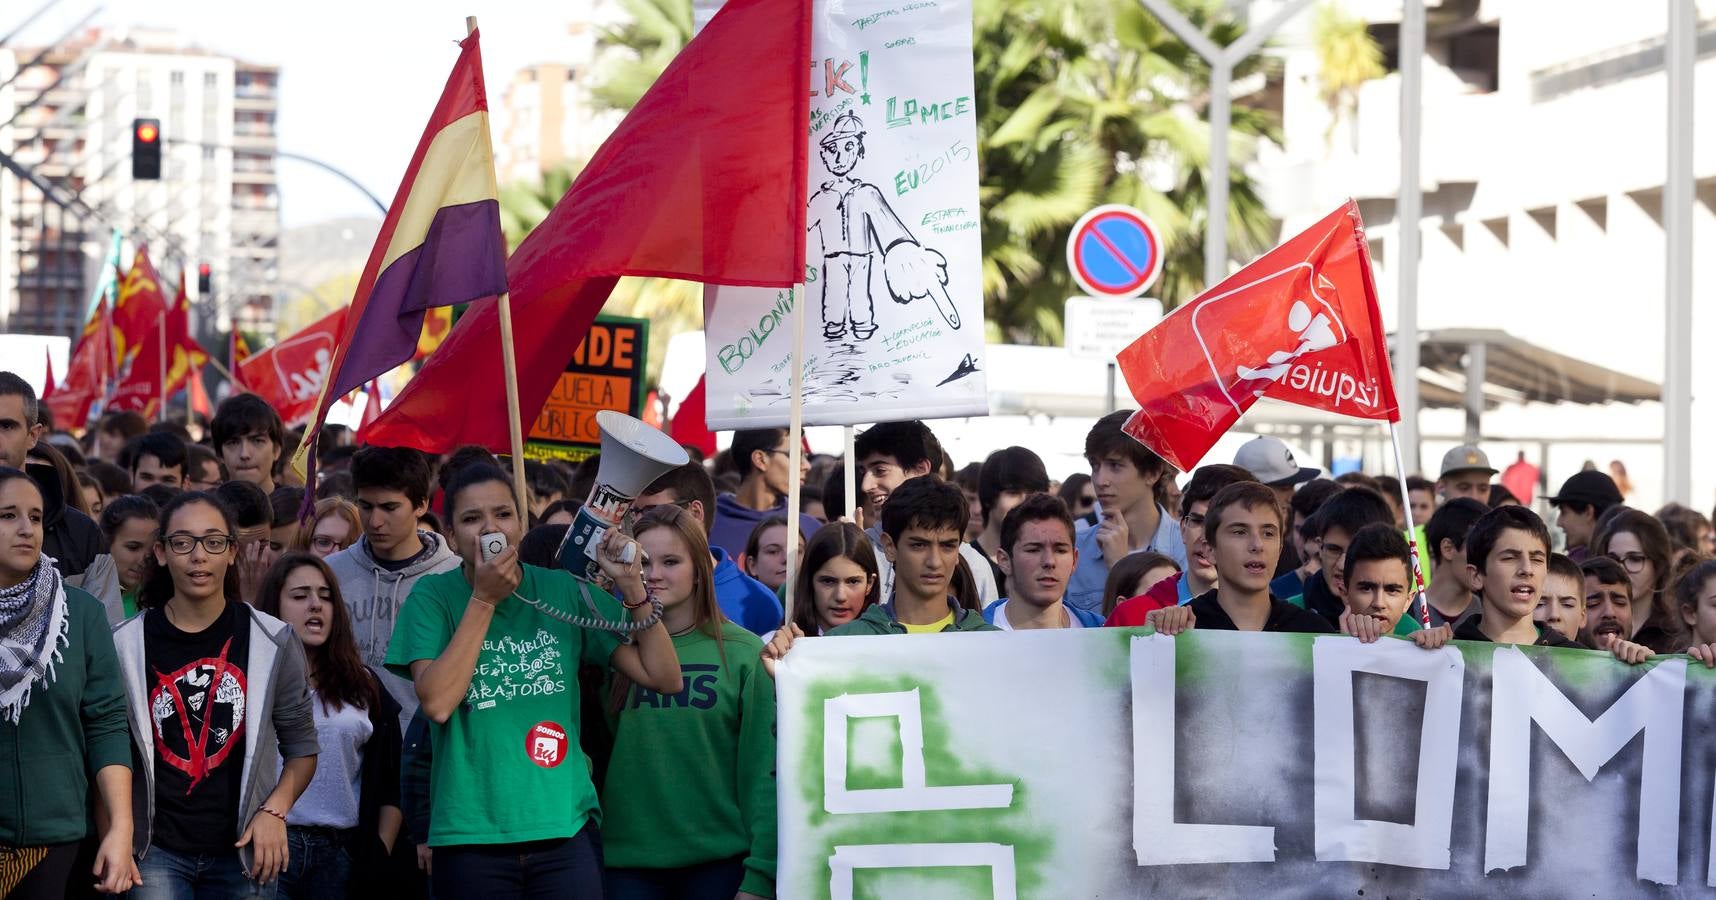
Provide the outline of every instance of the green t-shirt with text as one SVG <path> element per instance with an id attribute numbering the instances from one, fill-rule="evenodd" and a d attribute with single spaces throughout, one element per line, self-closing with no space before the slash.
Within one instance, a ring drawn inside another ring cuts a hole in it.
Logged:
<path id="1" fill-rule="evenodd" d="M 489 625 L 466 697 L 445 724 L 430 723 L 432 745 L 430 846 L 513 843 L 572 837 L 599 812 L 597 798 L 579 742 L 580 708 L 577 669 L 582 662 L 605 667 L 620 641 L 613 633 L 575 628 L 511 598 L 499 604 Z M 408 679 L 413 661 L 434 659 L 448 647 L 473 593 L 461 569 L 420 577 L 399 613 L 385 660 L 388 669 Z M 573 614 L 590 615 L 576 580 L 567 572 L 525 565 L 517 594 Z M 605 619 L 620 621 L 623 611 L 614 599 L 591 586 L 588 593 Z"/>

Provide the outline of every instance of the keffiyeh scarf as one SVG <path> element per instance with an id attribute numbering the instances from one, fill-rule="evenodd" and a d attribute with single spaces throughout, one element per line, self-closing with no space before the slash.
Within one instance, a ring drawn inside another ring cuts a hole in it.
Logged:
<path id="1" fill-rule="evenodd" d="M 66 596 L 61 576 L 52 559 L 43 555 L 27 580 L 12 587 L 0 589 L 0 716 L 18 722 L 36 684 L 48 685 L 54 679 L 54 665 L 63 659 L 62 649 L 69 645 L 69 625 Z"/>

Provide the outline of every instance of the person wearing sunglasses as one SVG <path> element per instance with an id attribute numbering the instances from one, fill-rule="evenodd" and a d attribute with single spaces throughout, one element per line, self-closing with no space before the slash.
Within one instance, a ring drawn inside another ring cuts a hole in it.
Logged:
<path id="1" fill-rule="evenodd" d="M 160 513 L 156 542 L 138 598 L 143 613 L 122 623 L 113 633 L 127 695 L 138 790 L 133 791 L 134 843 L 143 884 L 131 894 L 142 900 L 188 896 L 274 897 L 277 878 L 288 863 L 286 816 L 314 775 L 318 748 L 303 647 L 289 625 L 242 602 L 235 562 L 238 542 L 235 515 L 215 493 L 188 492 L 171 499 Z"/>

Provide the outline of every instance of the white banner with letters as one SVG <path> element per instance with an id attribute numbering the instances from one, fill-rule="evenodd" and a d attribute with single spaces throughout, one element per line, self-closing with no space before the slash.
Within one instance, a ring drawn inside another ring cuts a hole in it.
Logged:
<path id="1" fill-rule="evenodd" d="M 969 0 L 815 0 L 807 190 L 803 391 L 805 424 L 830 425 L 987 414 L 971 9 Z M 707 419 L 712 430 L 786 426 L 791 396 L 792 292 L 785 290 L 709 286 L 705 291 Z M 698 16 L 704 22 L 718 4 L 698 3 Z"/>
<path id="2" fill-rule="evenodd" d="M 937 897 L 1710 897 L 1716 884 L 1711 777 L 1716 758 L 1716 673 L 1678 656 L 1631 668 L 1597 652 L 1460 643 L 1432 652 L 1391 637 L 1367 646 L 1347 637 L 1194 631 L 1173 639 L 1128 628 L 1060 631 L 807 639 L 794 646 L 778 673 L 779 894 L 782 898 Z"/>

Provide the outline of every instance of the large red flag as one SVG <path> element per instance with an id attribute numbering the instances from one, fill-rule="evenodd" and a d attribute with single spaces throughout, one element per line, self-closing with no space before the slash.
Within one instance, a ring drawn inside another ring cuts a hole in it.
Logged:
<path id="1" fill-rule="evenodd" d="M 1258 397 L 1266 396 L 1308 407 L 1365 419 L 1398 421 L 1398 412 L 1367 247 L 1356 203 L 1350 202 L 1178 309 L 1120 353 L 1117 361 L 1140 408 L 1125 426 L 1127 432 L 1181 470 L 1190 470 Z"/>
<path id="2" fill-rule="evenodd" d="M 67 429 L 85 427 L 93 403 L 104 397 L 112 377 L 112 331 L 107 301 L 104 297 L 84 328 L 69 363 L 64 381 L 53 390 L 45 393 L 43 401 L 52 411 L 57 427 Z"/>
<path id="3" fill-rule="evenodd" d="M 289 426 L 306 421 L 313 416 L 348 310 L 341 307 L 301 331 L 243 359 L 234 373 L 244 389 L 257 394 L 269 403 Z"/>
<path id="4" fill-rule="evenodd" d="M 787 287 L 804 278 L 805 172 L 808 123 L 810 20 L 807 0 L 730 0 L 673 61 L 592 158 L 570 190 L 513 254 L 508 265 L 522 420 L 532 421 L 621 275 L 654 276 L 724 284 Z M 471 305 L 446 340 L 360 440 L 440 452 L 471 442 L 504 452 L 509 443 L 496 299 L 485 299 Z"/>
<path id="5" fill-rule="evenodd" d="M 146 247 L 138 246 L 130 271 L 119 273 L 117 294 L 112 313 L 114 364 L 118 367 L 135 354 L 152 335 L 168 305 L 158 275 L 148 256 Z"/>
<path id="6" fill-rule="evenodd" d="M 478 35 L 474 30 L 462 42 L 459 56 L 388 211 L 353 298 L 330 366 L 327 384 L 294 464 L 314 463 L 307 451 L 332 404 L 353 390 L 412 358 L 422 336 L 426 311 L 503 293 L 507 288 L 505 258 Z"/>

